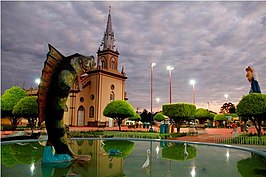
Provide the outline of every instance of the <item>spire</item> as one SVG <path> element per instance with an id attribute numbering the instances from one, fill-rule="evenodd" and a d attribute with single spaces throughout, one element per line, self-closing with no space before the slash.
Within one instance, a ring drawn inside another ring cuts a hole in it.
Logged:
<path id="1" fill-rule="evenodd" d="M 109 11 L 107 23 L 106 30 L 104 34 L 103 43 L 102 41 L 101 47 L 103 44 L 103 50 L 113 50 L 114 52 L 114 47 L 115 47 L 114 43 L 115 41 L 114 36 L 114 32 L 112 30 L 112 26 L 111 11 L 111 6 L 109 6 Z"/>
<path id="2" fill-rule="evenodd" d="M 112 34 L 113 33 L 112 30 L 112 25 L 111 12 L 111 6 L 109 6 L 109 11 L 107 23 L 106 29 L 106 33 L 108 34 Z"/>

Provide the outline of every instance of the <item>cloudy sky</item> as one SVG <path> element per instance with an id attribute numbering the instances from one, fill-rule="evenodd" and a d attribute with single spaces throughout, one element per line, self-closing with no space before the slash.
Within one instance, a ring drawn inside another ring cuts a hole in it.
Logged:
<path id="1" fill-rule="evenodd" d="M 122 1 L 118 2 L 112 1 L 52 2 L 43 2 L 2 2 L 1 17 L 2 26 L 1 51 L 1 93 L 13 85 L 17 85 L 25 88 L 36 87 L 34 80 L 40 77 L 48 49 L 47 45 L 50 43 L 66 56 L 76 53 L 95 56 L 104 34 L 108 13 L 108 6 L 113 7 L 111 12 L 113 28 L 115 34 L 116 46 L 120 54 L 119 59 L 120 67 L 124 64 L 128 78 L 126 83 L 129 100 L 134 107 L 150 109 L 150 63 L 155 62 L 153 92 L 155 112 L 160 103 L 161 104 L 169 102 L 169 76 L 166 68 L 169 64 L 174 67 L 172 74 L 172 102 L 192 102 L 192 87 L 189 83 L 190 78 L 195 80 L 195 100 L 198 107 L 207 108 L 209 103 L 209 108 L 217 112 L 225 101 L 224 93 L 228 94 L 228 101 L 237 104 L 240 99 L 249 92 L 250 87 L 245 75 L 245 68 L 251 64 L 256 70 L 262 92 L 266 94 L 266 2 L 182 2 L 178 1 L 168 2 Z M 159 104 L 155 100 L 156 96 L 160 98 Z"/>

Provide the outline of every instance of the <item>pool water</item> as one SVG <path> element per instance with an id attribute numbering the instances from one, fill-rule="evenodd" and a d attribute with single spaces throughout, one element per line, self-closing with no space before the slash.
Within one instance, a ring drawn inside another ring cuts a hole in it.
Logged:
<path id="1" fill-rule="evenodd" d="M 91 155 L 91 160 L 84 163 L 41 164 L 42 154 L 45 143 L 45 141 L 27 142 L 19 143 L 1 144 L 1 177 L 28 177 L 32 176 L 41 177 L 60 177 L 64 176 L 69 177 L 143 177 L 147 176 L 152 177 L 246 177 L 266 177 L 266 152 L 237 148 L 233 146 L 224 146 L 212 144 L 205 144 L 175 141 L 146 140 L 128 139 L 116 139 L 82 139 L 70 140 L 70 146 L 75 153 L 81 155 Z"/>

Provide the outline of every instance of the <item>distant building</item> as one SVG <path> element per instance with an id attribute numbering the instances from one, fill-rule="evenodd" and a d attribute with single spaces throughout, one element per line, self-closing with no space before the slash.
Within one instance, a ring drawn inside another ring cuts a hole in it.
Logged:
<path id="1" fill-rule="evenodd" d="M 114 33 L 112 29 L 111 8 L 109 11 L 107 23 L 106 30 L 104 34 L 103 40 L 97 52 L 97 60 L 96 67 L 90 71 L 82 75 L 81 82 L 82 82 L 83 90 L 79 92 L 77 85 L 78 84 L 74 85 L 69 96 L 65 110 L 64 118 L 64 122 L 66 125 L 77 126 L 107 126 L 111 127 L 114 126 L 113 119 L 104 116 L 103 111 L 107 104 L 114 100 L 127 100 L 125 88 L 126 88 L 125 82 L 127 77 L 122 67 L 120 72 L 118 67 L 119 61 L 119 53 L 115 46 L 115 42 Z"/>

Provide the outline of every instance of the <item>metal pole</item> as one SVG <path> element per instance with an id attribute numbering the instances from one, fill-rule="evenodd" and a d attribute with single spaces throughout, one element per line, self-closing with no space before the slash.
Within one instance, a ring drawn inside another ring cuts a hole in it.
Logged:
<path id="1" fill-rule="evenodd" d="M 193 87 L 192 90 L 193 94 L 192 92 L 193 102 L 194 106 L 195 104 L 195 91 L 194 84 L 191 86 Z"/>
<path id="2" fill-rule="evenodd" d="M 172 88 L 171 90 L 172 86 L 172 82 L 171 75 L 171 70 L 169 70 L 169 74 L 170 86 L 170 104 L 172 101 Z"/>
<path id="3" fill-rule="evenodd" d="M 150 123 L 150 127 L 152 127 L 152 101 L 153 97 L 152 99 L 153 91 L 153 66 L 151 63 L 151 114 Z"/>
<path id="4" fill-rule="evenodd" d="M 170 85 L 170 89 L 169 87 L 170 91 L 170 104 L 172 101 L 172 92 L 171 94 L 172 90 L 172 84 L 171 71 L 175 68 L 171 66 L 167 66 L 167 70 L 169 71 L 169 75 Z"/>
<path id="5" fill-rule="evenodd" d="M 195 102 L 195 93 L 194 82 L 193 84 L 193 103 L 196 107 Z M 194 127 L 196 127 L 196 123 L 195 114 L 194 117 Z"/>
<path id="6" fill-rule="evenodd" d="M 153 68 L 155 65 L 155 63 L 151 63 L 151 111 L 150 124 L 150 128 L 152 128 L 152 119 L 153 115 L 152 113 L 153 109 L 152 111 L 153 103 Z"/>
<path id="7" fill-rule="evenodd" d="M 190 80 L 190 84 L 192 84 L 192 102 L 196 107 L 195 102 L 195 80 Z M 196 127 L 196 123 L 195 114 L 194 117 L 194 127 Z"/>

